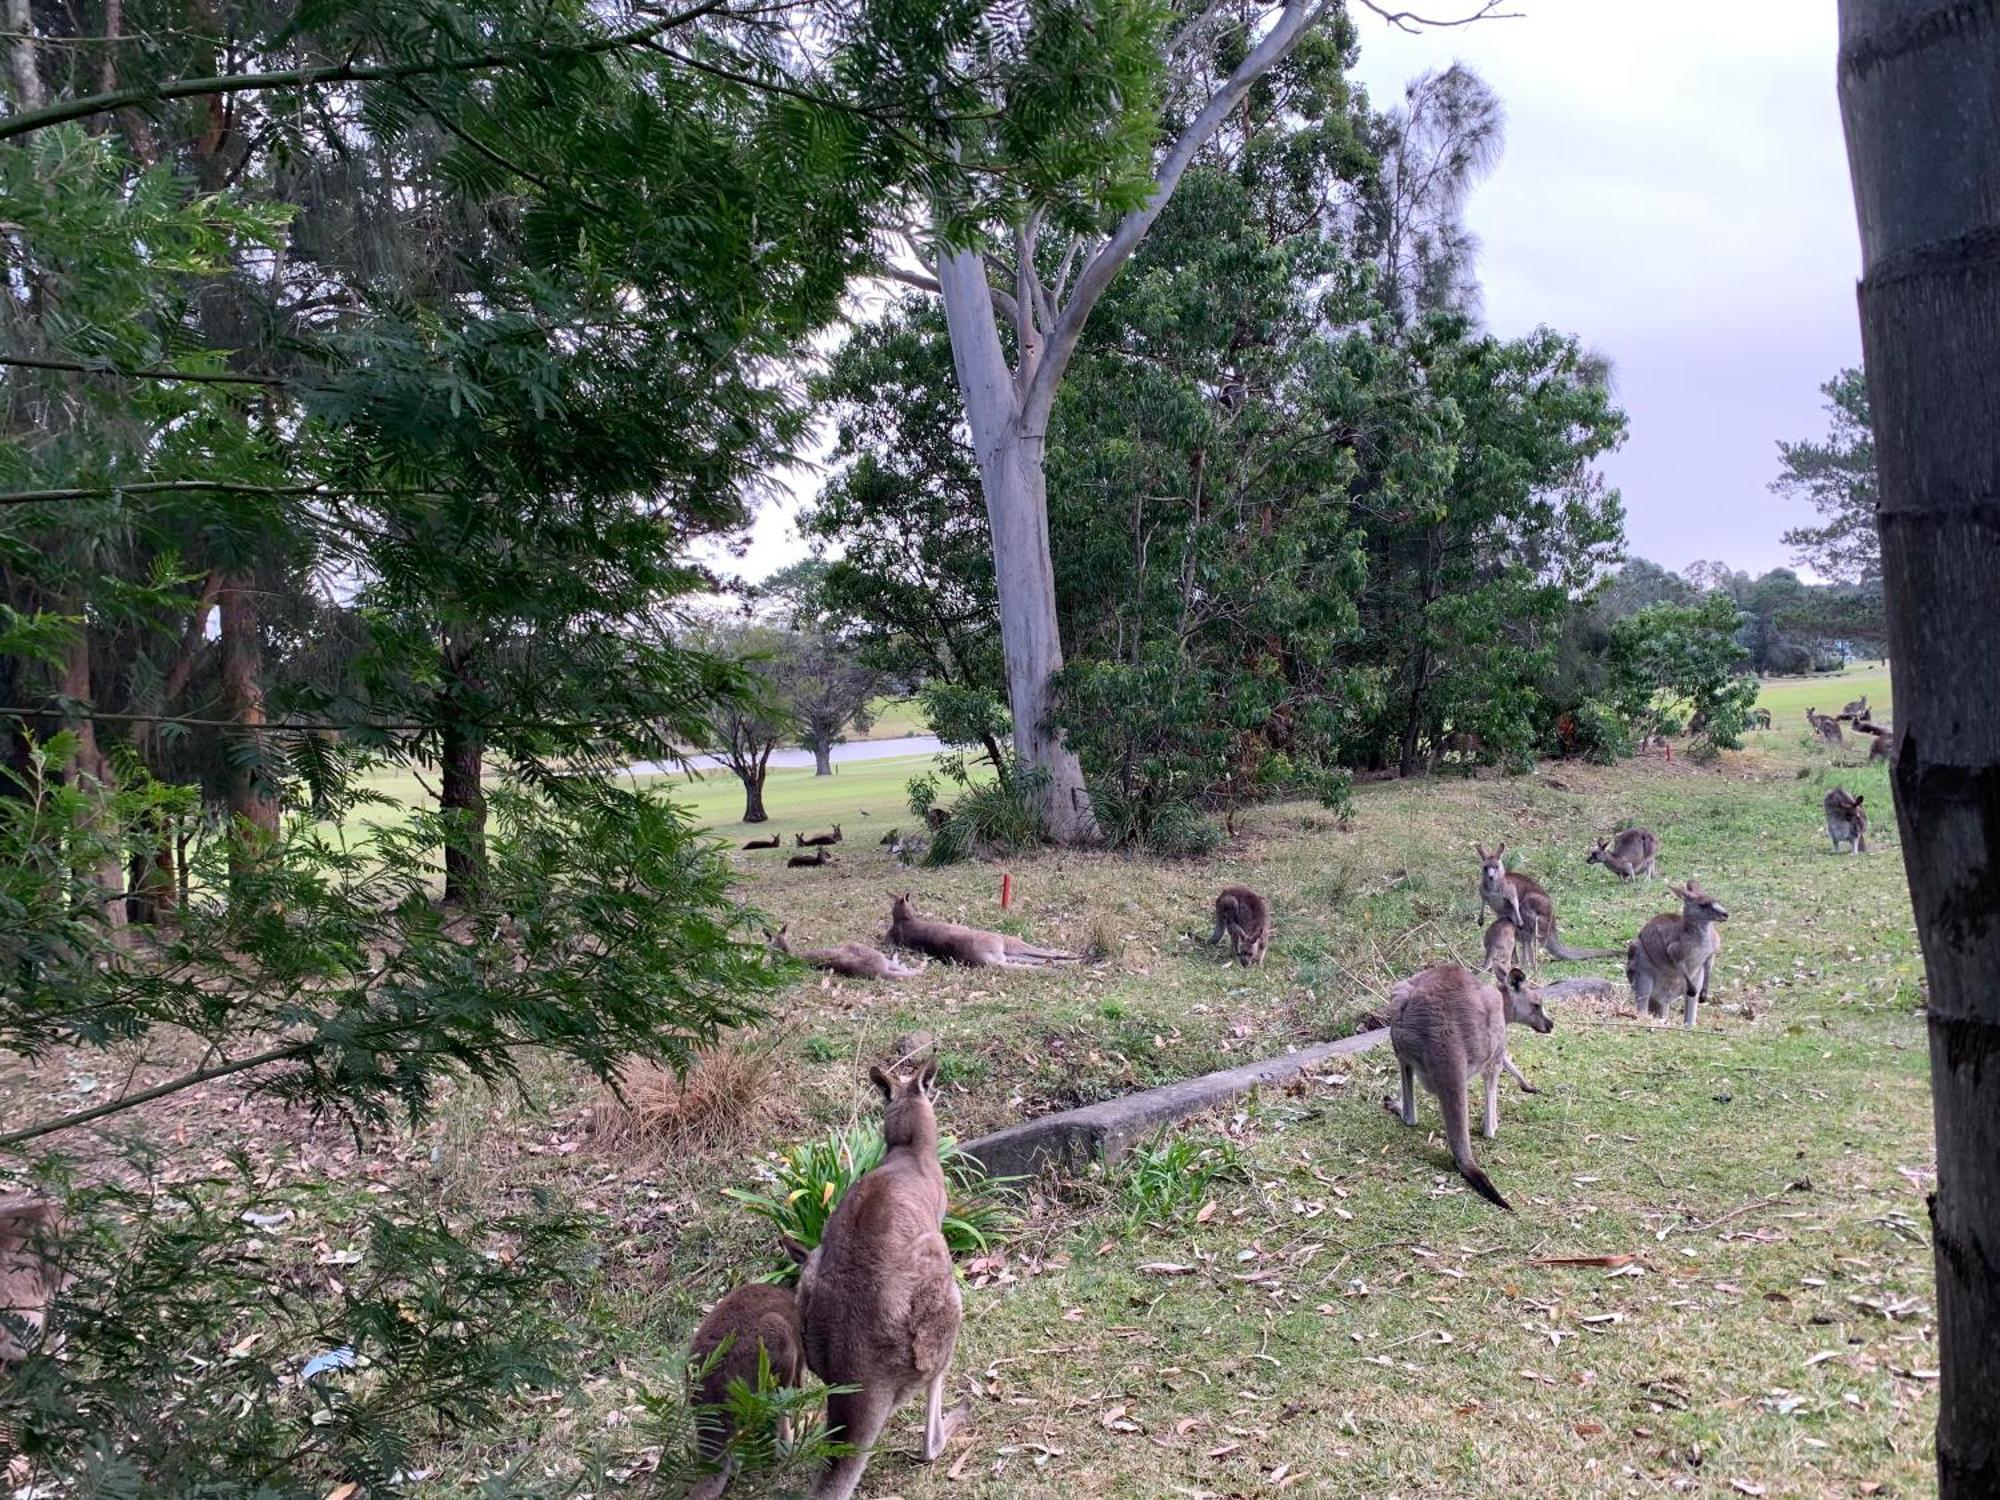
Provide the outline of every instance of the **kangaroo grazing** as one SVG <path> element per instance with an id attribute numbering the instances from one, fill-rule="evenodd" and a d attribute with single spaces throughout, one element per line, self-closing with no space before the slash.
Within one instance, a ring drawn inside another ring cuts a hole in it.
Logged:
<path id="1" fill-rule="evenodd" d="M 40 1339 L 53 1298 L 61 1285 L 56 1241 L 62 1226 L 61 1212 L 51 1200 L 31 1195 L 17 1195 L 0 1199 L 0 1366 L 21 1362 Z"/>
<path id="2" fill-rule="evenodd" d="M 821 833 L 808 836 L 796 832 L 794 836 L 796 845 L 803 848 L 835 845 L 843 841 L 842 826 L 836 823 L 830 833 Z"/>
<path id="3" fill-rule="evenodd" d="M 1271 935 L 1271 926 L 1268 905 L 1260 895 L 1244 886 L 1233 885 L 1223 888 L 1214 902 L 1215 928 L 1205 942 L 1212 946 L 1228 933 L 1233 955 L 1242 965 L 1263 964 Z"/>
<path id="4" fill-rule="evenodd" d="M 1480 891 L 1483 906 L 1506 918 L 1520 932 L 1526 933 L 1526 957 L 1531 964 L 1536 964 L 1538 946 L 1544 946 L 1551 955 L 1563 961 L 1580 961 L 1613 955 L 1616 949 L 1570 949 L 1559 940 L 1552 900 L 1544 888 L 1530 876 L 1506 872 L 1502 859 L 1505 849 L 1504 842 L 1489 854 L 1481 845 L 1475 845 L 1482 864 Z"/>
<path id="5" fill-rule="evenodd" d="M 1446 1141 L 1458 1171 L 1479 1194 L 1504 1210 L 1512 1209 L 1472 1156 L 1466 1085 L 1475 1074 L 1484 1077 L 1483 1137 L 1491 1140 L 1497 1134 L 1499 1078 L 1503 1070 L 1513 1075 L 1524 1090 L 1535 1092 L 1507 1055 L 1505 1026 L 1511 1021 L 1545 1034 L 1554 1028 L 1521 969 L 1515 968 L 1489 982 L 1461 966 L 1439 964 L 1398 983 L 1390 993 L 1391 1044 L 1401 1071 L 1401 1100 L 1384 1099 L 1384 1105 L 1406 1125 L 1416 1124 L 1415 1083 L 1420 1082 L 1438 1098 Z"/>
<path id="6" fill-rule="evenodd" d="M 1634 828 L 1619 832 L 1613 842 L 1599 836 L 1593 851 L 1586 856 L 1586 863 L 1603 865 L 1625 881 L 1640 875 L 1650 878 L 1655 875 L 1658 839 L 1650 830 Z"/>
<path id="7" fill-rule="evenodd" d="M 934 1105 L 937 1064 L 931 1060 L 912 1076 L 871 1069 L 870 1078 L 885 1097 L 884 1158 L 851 1186 L 826 1222 L 820 1243 L 804 1261 L 798 1292 L 808 1366 L 828 1385 L 857 1385 L 858 1391 L 828 1396 L 828 1433 L 853 1451 L 830 1462 L 814 1490 L 815 1500 L 848 1500 L 858 1485 L 878 1436 L 894 1409 L 921 1388 L 926 1394 L 923 1460 L 933 1463 L 971 1413 L 967 1404 L 943 1411 L 944 1385 L 963 1315 L 962 1299 L 941 1227 L 948 1203 Z"/>
<path id="8" fill-rule="evenodd" d="M 1809 707 L 1806 712 L 1809 723 L 1822 740 L 1834 745 L 1844 745 L 1844 740 L 1840 724 L 1836 718 L 1818 715 L 1815 708 Z"/>
<path id="9" fill-rule="evenodd" d="M 739 1382 L 752 1391 L 758 1389 L 761 1363 L 765 1357 L 777 1388 L 799 1386 L 803 1367 L 803 1338 L 797 1298 L 791 1289 L 765 1283 L 755 1283 L 733 1290 L 720 1301 L 699 1326 L 691 1343 L 688 1362 L 689 1400 L 695 1411 L 694 1426 L 698 1453 L 705 1464 L 721 1466 L 689 1491 L 686 1500 L 716 1500 L 734 1479 L 736 1457 L 727 1450 L 735 1431 L 728 1407 L 730 1385 Z M 788 1420 L 780 1417 L 780 1437 L 789 1440 Z"/>
<path id="10" fill-rule="evenodd" d="M 1058 961 L 1079 961 L 1079 955 L 1036 947 L 1011 936 L 920 916 L 915 912 L 909 891 L 892 897 L 892 915 L 887 939 L 894 946 L 909 948 L 947 961 L 971 967 L 994 966 L 1034 967 Z"/>
<path id="11" fill-rule="evenodd" d="M 744 842 L 740 847 L 744 850 L 750 850 L 773 849 L 781 846 L 781 836 L 776 833 L 766 839 L 755 839 Z"/>
<path id="12" fill-rule="evenodd" d="M 1655 1018 L 1666 1016 L 1667 995 L 1677 988 L 1684 996 L 1683 1026 L 1693 1027 L 1699 1002 L 1707 1000 L 1713 964 L 1723 942 L 1716 925 L 1728 920 L 1728 911 L 1703 891 L 1692 877 L 1683 888 L 1668 884 L 1668 889 L 1683 900 L 1682 915 L 1659 915 L 1648 921 L 1627 949 L 1627 974 L 1636 1008 Z"/>
<path id="13" fill-rule="evenodd" d="M 1849 852 L 1857 854 L 1867 852 L 1866 839 L 1867 817 L 1863 807 L 1864 795 L 1849 795 L 1843 788 L 1836 786 L 1827 793 L 1823 802 L 1827 832 L 1836 854 L 1842 853 L 1841 844 L 1849 843 Z"/>
<path id="14" fill-rule="evenodd" d="M 815 848 L 811 855 L 795 854 L 787 859 L 787 868 L 809 868 L 831 864 L 835 861 L 828 848 L 821 846 Z"/>
<path id="15" fill-rule="evenodd" d="M 1750 711 L 1749 719 L 1753 727 L 1762 730 L 1769 730 L 1772 725 L 1772 720 L 1769 710 L 1761 708 L 1756 708 Z"/>
<path id="16" fill-rule="evenodd" d="M 870 945 L 851 941 L 827 947 L 795 950 L 789 945 L 787 923 L 775 932 L 765 929 L 771 947 L 812 967 L 859 979 L 894 979 L 916 976 L 922 970 L 903 965 Z"/>

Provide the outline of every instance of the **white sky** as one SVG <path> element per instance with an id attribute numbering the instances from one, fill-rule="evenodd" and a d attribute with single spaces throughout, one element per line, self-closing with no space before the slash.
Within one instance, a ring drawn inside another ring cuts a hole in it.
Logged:
<path id="1" fill-rule="evenodd" d="M 1710 557 L 1757 572 L 1789 561 L 1778 535 L 1811 512 L 1769 494 L 1777 441 L 1823 433 L 1818 385 L 1860 357 L 1854 290 L 1859 254 L 1833 82 L 1836 37 L 1834 0 L 1510 0 L 1522 17 L 1406 36 L 1362 12 L 1359 76 L 1379 108 L 1394 102 L 1411 76 L 1462 59 L 1501 96 L 1509 121 L 1498 169 L 1472 196 L 1467 220 L 1483 241 L 1479 266 L 1488 325 L 1507 335 L 1547 322 L 1613 359 L 1616 396 L 1631 420 L 1627 444 L 1604 465 L 1626 500 L 1630 552 L 1675 568 Z M 802 554 L 787 503 L 763 512 L 741 572 L 754 579 Z M 1469 0 L 1397 0 L 1428 15 L 1464 14 Z"/>

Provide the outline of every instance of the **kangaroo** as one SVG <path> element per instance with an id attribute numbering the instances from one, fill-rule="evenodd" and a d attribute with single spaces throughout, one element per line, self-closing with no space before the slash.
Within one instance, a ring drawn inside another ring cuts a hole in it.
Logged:
<path id="1" fill-rule="evenodd" d="M 808 836 L 795 833 L 795 841 L 798 847 L 815 847 L 835 845 L 843 841 L 843 833 L 840 825 L 836 823 L 830 833 L 821 833 Z"/>
<path id="2" fill-rule="evenodd" d="M 933 1463 L 971 1413 L 967 1404 L 943 1411 L 944 1386 L 963 1315 L 962 1299 L 941 1227 L 947 1204 L 934 1102 L 937 1065 L 931 1060 L 912 1076 L 871 1069 L 870 1078 L 885 1097 L 885 1156 L 850 1188 L 827 1219 L 820 1243 L 803 1262 L 798 1293 L 808 1366 L 828 1385 L 858 1385 L 858 1390 L 828 1397 L 827 1419 L 830 1436 L 852 1447 L 849 1453 L 830 1462 L 814 1489 L 815 1500 L 849 1500 L 859 1483 L 877 1438 L 893 1410 L 921 1388 L 926 1396 L 923 1460 Z"/>
<path id="3" fill-rule="evenodd" d="M 687 1500 L 716 1500 L 732 1483 L 738 1459 L 727 1451 L 736 1430 L 728 1410 L 729 1388 L 738 1381 L 753 1391 L 759 1387 L 761 1356 L 766 1357 L 776 1386 L 784 1388 L 800 1385 L 803 1365 L 803 1336 L 797 1299 L 792 1289 L 766 1283 L 755 1283 L 734 1289 L 721 1300 L 697 1328 L 689 1353 L 689 1401 L 694 1408 L 697 1451 L 705 1464 L 721 1466 L 688 1492 Z M 780 1417 L 780 1439 L 789 1440 L 789 1421 Z"/>
<path id="4" fill-rule="evenodd" d="M 1655 876 L 1658 839 L 1649 829 L 1633 828 L 1618 833 L 1614 842 L 1599 836 L 1593 851 L 1586 856 L 1586 863 L 1601 864 L 1625 881 L 1642 874 L 1648 878 Z"/>
<path id="5" fill-rule="evenodd" d="M 1503 1210 L 1512 1210 L 1472 1155 L 1466 1089 L 1471 1076 L 1482 1075 L 1485 1089 L 1482 1135 L 1489 1140 L 1497 1135 L 1499 1078 L 1503 1070 L 1512 1074 L 1525 1090 L 1534 1091 L 1507 1056 L 1505 1026 L 1511 1021 L 1545 1034 L 1554 1028 L 1520 968 L 1488 982 L 1464 967 L 1439 964 L 1397 984 L 1390 993 L 1391 1043 L 1401 1071 L 1401 1100 L 1385 1099 L 1383 1104 L 1406 1125 L 1416 1124 L 1415 1082 L 1437 1095 L 1447 1144 L 1459 1172 L 1475 1191 Z"/>
<path id="6" fill-rule="evenodd" d="M 1214 902 L 1215 928 L 1205 942 L 1213 946 L 1227 931 L 1234 957 L 1243 965 L 1262 964 L 1272 935 L 1268 905 L 1260 895 L 1244 886 L 1233 885 L 1223 888 Z"/>
<path id="7" fill-rule="evenodd" d="M 900 841 L 901 831 L 898 827 L 889 829 L 878 842 L 882 847 L 893 847 Z"/>
<path id="8" fill-rule="evenodd" d="M 781 847 L 781 836 L 776 833 L 766 839 L 755 839 L 744 842 L 740 847 L 744 850 L 774 849 Z"/>
<path id="9" fill-rule="evenodd" d="M 1837 719 L 1819 715 L 1815 708 L 1809 707 L 1806 712 L 1808 722 L 1822 740 L 1835 745 L 1844 745 L 1844 740 L 1840 724 Z"/>
<path id="10" fill-rule="evenodd" d="M 787 868 L 808 868 L 827 865 L 834 862 L 833 856 L 825 846 L 816 847 L 811 855 L 795 854 L 787 859 Z"/>
<path id="11" fill-rule="evenodd" d="M 1544 888 L 1530 876 L 1507 872 L 1502 861 L 1504 842 L 1489 854 L 1482 846 L 1476 845 L 1482 864 L 1480 892 L 1483 904 L 1527 934 L 1527 959 L 1536 964 L 1538 946 L 1544 946 L 1553 957 L 1566 961 L 1580 961 L 1614 955 L 1615 949 L 1570 949 L 1558 939 L 1553 902 Z"/>
<path id="12" fill-rule="evenodd" d="M 916 976 L 922 970 L 903 965 L 870 945 L 851 941 L 828 947 L 795 950 L 789 945 L 787 924 L 774 932 L 766 929 L 767 940 L 776 951 L 795 957 L 807 965 L 857 979 L 894 979 Z"/>
<path id="13" fill-rule="evenodd" d="M 1683 900 L 1682 915 L 1659 915 L 1648 921 L 1627 949 L 1627 976 L 1633 992 L 1635 1007 L 1656 1018 L 1665 1017 L 1669 989 L 1679 989 L 1684 995 L 1683 1026 L 1693 1027 L 1699 1002 L 1707 999 L 1713 964 L 1723 942 L 1716 925 L 1728 920 L 1728 911 L 1703 891 L 1692 877 L 1683 888 L 1668 884 L 1668 889 Z"/>
<path id="14" fill-rule="evenodd" d="M 1484 936 L 1484 966 L 1487 971 L 1503 975 L 1513 966 L 1517 940 L 1517 927 L 1505 917 L 1496 917 L 1486 929 Z"/>
<path id="15" fill-rule="evenodd" d="M 1752 727 L 1763 730 L 1769 730 L 1772 725 L 1772 719 L 1770 713 L 1767 709 L 1757 708 L 1752 710 L 1749 716 Z"/>
<path id="16" fill-rule="evenodd" d="M 995 966 L 1034 967 L 1057 961 L 1079 961 L 1079 955 L 1036 947 L 1008 935 L 923 917 L 915 912 L 909 891 L 892 898 L 892 915 L 888 935 L 889 943 L 970 967 Z"/>
<path id="17" fill-rule="evenodd" d="M 1841 714 L 1865 719 L 1870 713 L 1866 694 L 1857 699 L 1849 701 L 1841 710 Z"/>
<path id="18" fill-rule="evenodd" d="M 1827 832 L 1836 854 L 1840 853 L 1843 841 L 1850 845 L 1849 852 L 1857 854 L 1867 852 L 1866 839 L 1867 817 L 1863 807 L 1864 795 L 1849 795 L 1843 788 L 1836 786 L 1827 793 L 1823 802 Z"/>
<path id="19" fill-rule="evenodd" d="M 61 1212 L 54 1202 L 31 1194 L 0 1198 L 0 1366 L 21 1362 L 39 1341 L 54 1297 L 61 1285 L 56 1241 L 62 1226 Z"/>

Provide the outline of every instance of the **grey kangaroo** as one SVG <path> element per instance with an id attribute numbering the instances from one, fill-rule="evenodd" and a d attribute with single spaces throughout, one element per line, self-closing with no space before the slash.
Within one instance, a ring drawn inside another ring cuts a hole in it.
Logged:
<path id="1" fill-rule="evenodd" d="M 689 1491 L 685 1500 L 716 1500 L 734 1479 L 738 1459 L 727 1450 L 736 1430 L 728 1410 L 729 1388 L 736 1381 L 753 1391 L 759 1387 L 761 1357 L 767 1357 L 774 1383 L 781 1388 L 799 1386 L 803 1367 L 803 1338 L 796 1296 L 790 1288 L 756 1282 L 729 1292 L 700 1324 L 692 1340 L 689 1355 L 689 1400 L 696 1409 L 694 1422 L 697 1450 L 705 1464 L 720 1466 Z M 780 1436 L 789 1438 L 788 1423 L 780 1417 Z"/>
<path id="2" fill-rule="evenodd" d="M 62 1227 L 62 1214 L 54 1202 L 31 1194 L 0 1198 L 0 1366 L 20 1362 L 40 1339 L 51 1304 L 64 1279 L 60 1272 L 57 1240 Z"/>
<path id="3" fill-rule="evenodd" d="M 1616 949 L 1571 949 L 1560 942 L 1552 900 L 1540 883 L 1526 875 L 1507 872 L 1502 859 L 1505 849 L 1504 842 L 1490 853 L 1476 844 L 1482 867 L 1480 893 L 1483 905 L 1511 922 L 1526 938 L 1526 959 L 1535 965 L 1538 947 L 1545 947 L 1554 958 L 1567 961 L 1580 961 L 1613 955 Z"/>
<path id="4" fill-rule="evenodd" d="M 1843 852 L 1841 846 L 1844 842 L 1850 845 L 1849 852 L 1857 854 L 1867 852 L 1866 838 L 1867 816 L 1863 807 L 1864 795 L 1849 795 L 1843 788 L 1836 786 L 1827 793 L 1823 802 L 1827 832 L 1836 854 Z"/>
<path id="5" fill-rule="evenodd" d="M 850 1188 L 826 1222 L 820 1243 L 804 1261 L 798 1290 L 807 1364 L 828 1385 L 857 1385 L 858 1391 L 828 1396 L 827 1418 L 830 1435 L 853 1451 L 830 1462 L 814 1489 L 815 1500 L 848 1500 L 858 1485 L 880 1433 L 895 1408 L 921 1389 L 926 1397 L 923 1459 L 934 1462 L 971 1413 L 967 1404 L 943 1411 L 944 1386 L 963 1315 L 961 1295 L 941 1227 L 948 1203 L 934 1105 L 936 1063 L 932 1060 L 911 1076 L 871 1069 L 871 1079 L 885 1097 L 885 1157 Z"/>
<path id="6" fill-rule="evenodd" d="M 820 833 L 809 836 L 795 833 L 795 842 L 798 847 L 814 847 L 835 845 L 843 841 L 842 826 L 836 823 L 830 833 Z"/>
<path id="7" fill-rule="evenodd" d="M 1755 729 L 1768 730 L 1772 727 L 1771 713 L 1766 709 L 1756 708 L 1750 711 L 1749 719 L 1751 724 Z"/>
<path id="8" fill-rule="evenodd" d="M 909 891 L 892 898 L 892 913 L 888 936 L 889 943 L 970 967 L 995 966 L 1034 967 L 1058 961 L 1078 961 L 1079 955 L 1036 947 L 1006 934 L 923 917 L 915 912 Z"/>
<path id="9" fill-rule="evenodd" d="M 1611 841 L 1598 837 L 1595 849 L 1586 856 L 1586 863 L 1602 865 L 1626 881 L 1640 875 L 1650 878 L 1655 875 L 1659 839 L 1648 829 L 1634 828 L 1622 831 Z"/>
<path id="10" fill-rule="evenodd" d="M 806 868 L 827 865 L 835 861 L 828 847 L 815 847 L 811 855 L 801 854 L 793 854 L 786 862 L 788 868 Z"/>
<path id="11" fill-rule="evenodd" d="M 1850 701 L 1842 707 L 1841 714 L 1864 719 L 1869 715 L 1868 698 L 1864 695 L 1857 699 Z"/>
<path id="12" fill-rule="evenodd" d="M 1723 942 L 1717 925 L 1727 920 L 1729 912 L 1690 878 L 1684 887 L 1667 886 L 1684 903 L 1681 915 L 1660 915 L 1648 921 L 1627 949 L 1627 974 L 1636 1008 L 1655 1018 L 1666 1016 L 1669 995 L 1678 991 L 1684 998 L 1683 1025 L 1693 1027 L 1699 1003 L 1707 999 L 1713 964 Z"/>
<path id="13" fill-rule="evenodd" d="M 827 947 L 795 950 L 788 943 L 788 924 L 773 932 L 765 930 L 771 947 L 812 967 L 859 979 L 896 979 L 918 975 L 922 970 L 904 965 L 870 945 L 849 941 Z"/>
<path id="14" fill-rule="evenodd" d="M 773 849 L 781 846 L 781 836 L 774 834 L 766 839 L 755 839 L 746 841 L 740 846 L 744 850 L 750 850 Z"/>
<path id="15" fill-rule="evenodd" d="M 1845 743 L 1840 724 L 1836 718 L 1818 715 L 1816 708 L 1809 707 L 1806 712 L 1809 724 L 1822 739 L 1830 744 L 1841 745 Z"/>
<path id="16" fill-rule="evenodd" d="M 1268 905 L 1262 897 L 1248 887 L 1233 885 L 1223 888 L 1214 902 L 1215 926 L 1211 934 L 1205 941 L 1212 946 L 1228 933 L 1233 955 L 1243 966 L 1263 963 L 1271 936 L 1271 926 Z"/>
<path id="17" fill-rule="evenodd" d="M 1544 1034 L 1554 1029 L 1536 993 L 1518 967 L 1489 981 L 1460 966 L 1439 964 L 1397 984 L 1390 993 L 1390 1040 L 1400 1068 L 1401 1097 L 1383 1102 L 1406 1125 L 1416 1124 L 1416 1082 L 1437 1096 L 1447 1144 L 1459 1173 L 1478 1193 L 1503 1210 L 1512 1210 L 1472 1155 L 1466 1086 L 1478 1074 L 1484 1082 L 1483 1136 L 1490 1140 L 1497 1134 L 1499 1078 L 1503 1070 L 1512 1074 L 1525 1090 L 1534 1091 L 1507 1056 L 1505 1027 L 1512 1021 Z"/>

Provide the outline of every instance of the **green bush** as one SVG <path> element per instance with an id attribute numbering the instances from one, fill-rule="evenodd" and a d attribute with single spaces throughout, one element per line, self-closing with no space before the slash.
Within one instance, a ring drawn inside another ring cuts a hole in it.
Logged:
<path id="1" fill-rule="evenodd" d="M 1037 847 L 1042 841 L 1040 791 L 1047 784 L 1044 772 L 1016 770 L 1008 779 L 969 786 L 949 808 L 949 820 L 935 830 L 925 864 L 933 867 L 953 864 L 979 855 L 1015 853 Z"/>
<path id="2" fill-rule="evenodd" d="M 1158 1224 L 1199 1203 L 1206 1197 L 1210 1186 L 1217 1181 L 1243 1179 L 1246 1175 L 1234 1143 L 1222 1136 L 1171 1135 L 1164 1131 L 1149 1145 L 1133 1150 L 1121 1171 L 1120 1197 L 1130 1222 Z"/>
<path id="3" fill-rule="evenodd" d="M 725 1194 L 771 1224 L 776 1231 L 809 1250 L 819 1246 L 828 1220 L 843 1196 L 860 1177 L 882 1161 L 886 1151 L 880 1124 L 868 1121 L 794 1147 L 777 1158 L 769 1191 L 728 1188 Z M 948 1136 L 941 1141 L 940 1152 L 950 1195 L 942 1231 L 953 1257 L 979 1252 L 1004 1235 L 1015 1221 L 991 1190 L 1008 1179 L 987 1178 L 977 1164 Z M 765 1280 L 788 1282 L 796 1279 L 798 1267 L 780 1250 Z"/>

